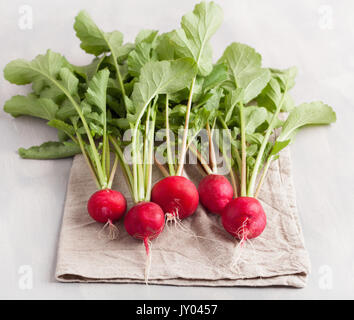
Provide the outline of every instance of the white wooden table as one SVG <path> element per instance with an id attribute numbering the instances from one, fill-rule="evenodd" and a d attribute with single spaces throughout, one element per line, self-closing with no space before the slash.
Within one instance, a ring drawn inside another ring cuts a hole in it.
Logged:
<path id="1" fill-rule="evenodd" d="M 101 284 L 62 284 L 54 280 L 56 251 L 71 160 L 43 161 L 21 160 L 16 152 L 18 147 L 27 147 L 55 138 L 57 134 L 42 121 L 25 117 L 14 119 L 0 110 L 0 199 L 1 203 L 0 224 L 0 298 L 94 299 L 251 299 L 354 298 L 354 207 L 352 202 L 354 194 L 354 38 L 353 1 L 343 1 L 223 0 L 218 2 L 222 5 L 225 15 L 224 23 L 212 41 L 216 59 L 231 41 L 243 42 L 255 47 L 263 56 L 264 65 L 281 68 L 297 65 L 299 69 L 297 84 L 293 92 L 296 102 L 322 100 L 334 107 L 338 117 L 337 123 L 331 127 L 309 128 L 301 132 L 292 148 L 294 178 L 297 194 L 298 207 L 307 247 L 311 257 L 312 271 L 305 289 L 278 288 L 214 288 Z M 84 8 L 90 12 L 96 22 L 106 30 L 118 29 L 123 32 L 127 41 L 132 41 L 140 28 L 147 28 L 167 31 L 178 26 L 181 15 L 191 10 L 195 1 L 185 0 L 174 1 L 158 0 L 101 1 L 97 0 L 63 1 L 26 0 L 0 0 L 0 70 L 13 58 L 31 58 L 49 48 L 65 54 L 74 64 L 85 64 L 92 58 L 81 51 L 72 27 L 75 15 Z M 0 77 L 0 105 L 14 94 L 27 92 L 29 88 L 12 86 Z M 32 9 L 32 24 L 24 15 Z"/>

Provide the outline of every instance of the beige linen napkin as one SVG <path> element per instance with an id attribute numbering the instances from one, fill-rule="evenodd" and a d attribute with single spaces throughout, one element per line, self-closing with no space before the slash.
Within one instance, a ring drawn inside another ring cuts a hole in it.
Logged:
<path id="1" fill-rule="evenodd" d="M 248 242 L 241 248 L 236 248 L 237 241 L 224 230 L 218 215 L 207 213 L 200 204 L 194 215 L 182 221 L 187 231 L 172 225 L 166 228 L 159 237 L 152 241 L 152 259 L 149 280 L 149 284 L 159 284 L 185 286 L 269 286 L 278 285 L 283 286 L 304 287 L 309 269 L 309 260 L 304 244 L 295 202 L 295 193 L 292 182 L 291 165 L 289 148 L 286 148 L 272 165 L 259 197 L 267 215 L 267 226 L 261 236 Z M 103 225 L 93 221 L 87 212 L 86 205 L 88 198 L 96 189 L 83 157 L 79 155 L 74 158 L 69 181 L 57 257 L 56 280 L 64 282 L 97 282 L 144 283 L 144 273 L 146 254 L 142 242 L 132 238 L 126 233 L 122 220 L 117 223 L 120 233 L 118 239 L 111 241 L 98 237 L 98 232 L 102 229 Z M 129 209 L 132 203 L 122 172 L 118 171 L 112 188 L 122 192 L 127 197 Z M 187 168 L 186 173 L 197 186 L 202 177 L 196 169 Z M 162 178 L 159 171 L 155 167 L 154 174 L 154 182 Z M 231 264 L 236 254 L 239 258 L 236 267 Z"/>

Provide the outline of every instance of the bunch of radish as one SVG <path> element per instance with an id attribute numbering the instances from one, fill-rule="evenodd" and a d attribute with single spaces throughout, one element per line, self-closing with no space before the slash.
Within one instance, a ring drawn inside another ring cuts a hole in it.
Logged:
<path id="1" fill-rule="evenodd" d="M 296 68 L 282 70 L 262 67 L 261 55 L 249 46 L 238 43 L 230 43 L 217 63 L 213 64 L 210 40 L 222 23 L 224 13 L 216 3 L 203 1 L 181 18 L 181 28 L 162 34 L 155 30 L 141 30 L 133 43 L 123 43 L 123 35 L 120 31 L 105 32 L 98 27 L 86 12 L 80 12 L 75 19 L 74 29 L 81 42 L 80 47 L 94 58 L 88 66 L 73 65 L 63 56 L 50 50 L 30 61 L 17 59 L 5 66 L 4 75 L 9 82 L 20 85 L 32 84 L 32 92 L 26 96 L 15 95 L 5 103 L 4 110 L 14 116 L 28 115 L 48 120 L 48 125 L 58 130 L 59 141 L 51 141 L 27 149 L 19 148 L 20 157 L 36 159 L 52 159 L 69 157 L 81 153 L 85 160 L 98 189 L 87 201 L 87 211 L 93 219 L 108 226 L 112 240 L 117 234 L 116 221 L 122 218 L 127 208 L 127 202 L 121 193 L 111 189 L 118 163 L 122 169 L 134 203 L 123 220 L 127 233 L 144 244 L 147 258 L 145 274 L 147 280 L 151 259 L 151 241 L 159 236 L 164 229 L 165 220 L 177 223 L 195 213 L 200 202 L 210 213 L 219 215 L 225 230 L 242 243 L 260 235 L 266 227 L 266 214 L 258 198 L 272 161 L 278 159 L 280 151 L 290 144 L 300 128 L 307 125 L 328 124 L 337 120 L 332 108 L 319 101 L 295 105 L 288 91 L 295 85 Z M 206 175 L 197 188 L 184 174 L 185 162 L 193 156 L 199 161 L 194 168 L 201 168 Z M 165 177 L 152 186 L 152 169 L 155 162 Z M 155 140 L 160 129 L 165 130 L 165 143 L 156 146 Z M 160 153 L 168 165 L 156 158 Z M 130 133 L 130 144 L 125 138 L 128 129 Z M 226 171 L 220 168 L 220 161 L 225 164 Z M 130 159 L 126 158 L 130 146 Z M 177 145 L 179 154 L 175 157 Z"/>
<path id="2" fill-rule="evenodd" d="M 213 126 L 224 130 L 224 136 L 219 138 L 217 145 L 227 165 L 233 186 L 222 176 L 216 175 L 215 154 L 212 132 L 208 129 L 209 139 L 209 157 L 211 166 L 199 155 L 199 159 L 208 176 L 203 179 L 199 185 L 200 198 L 203 205 L 212 212 L 220 214 L 222 223 L 226 231 L 242 242 L 257 237 L 262 233 L 266 225 L 266 215 L 261 204 L 257 199 L 271 163 L 279 157 L 279 152 L 293 141 L 296 133 L 302 127 L 307 125 L 328 124 L 336 120 L 336 116 L 332 108 L 320 102 L 305 103 L 295 107 L 289 91 L 295 83 L 296 69 L 292 68 L 284 70 L 261 68 L 261 56 L 252 48 L 246 45 L 238 43 L 232 43 L 225 51 L 215 68 L 225 66 L 227 71 L 227 80 L 221 84 L 225 94 L 220 100 L 217 114 L 213 121 Z M 287 119 L 283 121 L 278 117 L 282 111 L 288 113 Z M 225 150 L 225 145 L 229 146 L 229 150 Z"/>
<path id="3" fill-rule="evenodd" d="M 194 212 L 198 204 L 198 194 L 194 185 L 188 180 L 182 177 L 170 177 L 159 182 L 151 192 L 152 176 L 152 169 L 154 149 L 154 138 L 156 117 L 159 96 L 168 96 L 184 88 L 187 79 L 193 77 L 195 73 L 195 63 L 190 59 L 178 59 L 171 61 L 164 61 L 148 62 L 141 68 L 139 81 L 135 83 L 131 98 L 126 97 L 126 101 L 132 105 L 127 115 L 132 134 L 132 167 L 127 166 L 125 162 L 121 157 L 121 163 L 126 177 L 130 177 L 127 181 L 132 191 L 132 196 L 136 205 L 131 208 L 126 215 L 124 223 L 127 231 L 133 237 L 144 241 L 148 258 L 150 257 L 149 241 L 156 238 L 163 231 L 165 220 L 164 212 L 179 213 L 187 216 Z M 188 195 L 185 189 L 186 182 L 188 183 L 197 198 L 193 200 L 192 209 L 185 209 L 190 207 Z M 167 185 L 174 186 L 174 193 L 166 194 Z M 117 154 L 122 155 L 118 143 L 113 143 Z M 148 275 L 148 266 L 146 272 L 146 280 Z"/>
<path id="4" fill-rule="evenodd" d="M 87 119 L 91 114 L 84 112 L 79 108 L 76 110 L 83 126 L 89 143 L 89 147 L 85 146 L 85 142 L 82 138 L 74 121 L 74 127 L 76 130 L 76 136 L 85 159 L 99 190 L 90 197 L 87 204 L 87 210 L 91 217 L 96 221 L 108 225 L 109 233 L 109 238 L 113 240 L 117 237 L 118 229 L 112 224 L 122 217 L 126 211 L 127 205 L 125 197 L 118 191 L 111 189 L 118 162 L 118 158 L 116 155 L 112 169 L 110 171 L 110 152 L 109 135 L 107 125 L 106 94 L 109 72 L 107 69 L 98 72 L 89 83 L 85 98 L 82 102 L 82 106 L 87 108 L 90 104 L 91 108 L 90 112 L 98 114 L 100 120 L 97 125 L 100 126 L 99 135 L 99 140 L 101 140 L 101 146 L 100 150 L 96 147 L 97 139 L 95 144 L 93 139 L 97 133 L 93 130 L 89 130 L 87 123 Z"/>
<path id="5" fill-rule="evenodd" d="M 21 85 L 31 83 L 35 91 L 27 96 L 15 96 L 6 102 L 4 109 L 15 116 L 24 115 L 31 115 L 49 120 L 48 125 L 59 130 L 62 142 L 48 142 L 38 147 L 33 147 L 27 150 L 20 149 L 21 156 L 28 158 L 44 159 L 65 157 L 77 153 L 82 153 L 98 189 L 90 198 L 87 205 L 88 212 L 93 219 L 108 226 L 110 238 L 115 238 L 118 230 L 113 224 L 122 217 L 126 210 L 126 201 L 123 195 L 119 192 L 111 189 L 118 161 L 116 157 L 112 169 L 110 162 L 110 145 L 108 141 L 110 133 L 107 125 L 108 117 L 106 102 L 106 92 L 110 73 L 108 69 L 102 69 L 85 82 L 85 87 L 81 87 L 73 69 L 61 55 L 48 50 L 46 54 L 37 56 L 33 61 L 28 61 L 19 59 L 11 62 L 5 67 L 4 74 L 5 78 L 12 83 Z M 63 105 L 60 109 L 58 105 L 61 100 Z M 48 99 L 53 94 L 53 100 Z"/>

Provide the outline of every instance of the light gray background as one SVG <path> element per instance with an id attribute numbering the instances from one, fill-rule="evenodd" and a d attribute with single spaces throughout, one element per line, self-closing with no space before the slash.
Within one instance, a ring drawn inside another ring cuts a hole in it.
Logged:
<path id="1" fill-rule="evenodd" d="M 337 123 L 331 127 L 309 128 L 301 132 L 292 148 L 294 176 L 299 212 L 312 264 L 312 271 L 305 289 L 279 288 L 214 288 L 103 284 L 61 284 L 54 280 L 56 251 L 71 160 L 41 161 L 21 160 L 16 151 L 19 146 L 28 147 L 57 137 L 42 121 L 25 117 L 14 119 L 0 110 L 0 298 L 98 299 L 301 299 L 354 298 L 354 212 L 352 203 L 354 192 L 354 127 L 353 93 L 354 89 L 354 1 L 343 1 L 226 0 L 218 2 L 223 6 L 225 17 L 223 25 L 212 40 L 215 59 L 220 56 L 224 48 L 232 41 L 243 42 L 255 47 L 262 55 L 265 66 L 285 68 L 296 64 L 300 70 L 293 94 L 297 103 L 314 100 L 322 100 L 334 107 L 338 117 Z M 84 64 L 92 59 L 80 49 L 72 27 L 75 16 L 80 9 L 87 9 L 99 26 L 108 31 L 118 29 L 124 33 L 126 41 L 132 41 L 141 27 L 167 31 L 177 27 L 181 16 L 192 9 L 197 1 L 185 0 L 172 1 L 162 0 L 68 1 L 0 0 L 0 70 L 11 60 L 17 58 L 31 59 L 48 48 L 62 53 L 73 63 Z M 27 92 L 29 88 L 10 85 L 0 76 L 0 106 L 12 95 Z M 30 5 L 33 11 L 33 29 L 23 31 L 19 26 L 21 5 Z M 33 271 L 33 289 L 21 290 L 21 266 L 30 265 Z"/>

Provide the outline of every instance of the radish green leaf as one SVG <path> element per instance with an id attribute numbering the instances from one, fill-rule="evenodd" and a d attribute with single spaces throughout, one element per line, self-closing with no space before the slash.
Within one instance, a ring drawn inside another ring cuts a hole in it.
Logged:
<path id="1" fill-rule="evenodd" d="M 282 127 L 282 131 L 277 140 L 280 141 L 284 141 L 288 139 L 293 136 L 294 131 L 304 126 L 309 125 L 329 124 L 336 121 L 336 115 L 332 108 L 320 101 L 309 103 L 304 103 L 295 108 L 289 115 L 287 119 Z"/>
<path id="2" fill-rule="evenodd" d="M 50 141 L 44 143 L 39 146 L 34 146 L 27 149 L 21 148 L 18 150 L 19 154 L 22 158 L 31 159 L 44 159 L 42 160 L 51 159 L 57 159 L 71 157 L 77 154 L 81 153 L 80 147 L 76 143 L 68 142 L 54 142 Z"/>
<path id="3" fill-rule="evenodd" d="M 34 94 L 30 94 L 25 96 L 18 95 L 14 96 L 5 102 L 4 108 L 5 112 L 9 113 L 15 117 L 23 115 L 27 115 L 44 119 L 50 120 L 55 118 L 58 107 L 52 100 L 43 98 L 37 98 Z"/>
<path id="4" fill-rule="evenodd" d="M 232 85 L 236 88 L 242 88 L 244 91 L 244 103 L 247 103 L 259 95 L 270 80 L 270 71 L 261 67 L 261 56 L 252 48 L 246 45 L 238 43 L 233 43 L 227 47 L 219 61 L 224 62 L 228 65 L 230 78 Z"/>
<path id="5" fill-rule="evenodd" d="M 204 76 L 209 74 L 212 70 L 212 49 L 209 43 L 210 39 L 220 26 L 223 19 L 223 14 L 221 8 L 213 2 L 201 2 L 195 6 L 193 12 L 188 13 L 182 17 L 181 24 L 182 28 L 174 31 L 170 34 L 170 40 L 174 47 L 179 57 L 189 57 L 194 59 L 197 64 L 199 74 Z"/>

